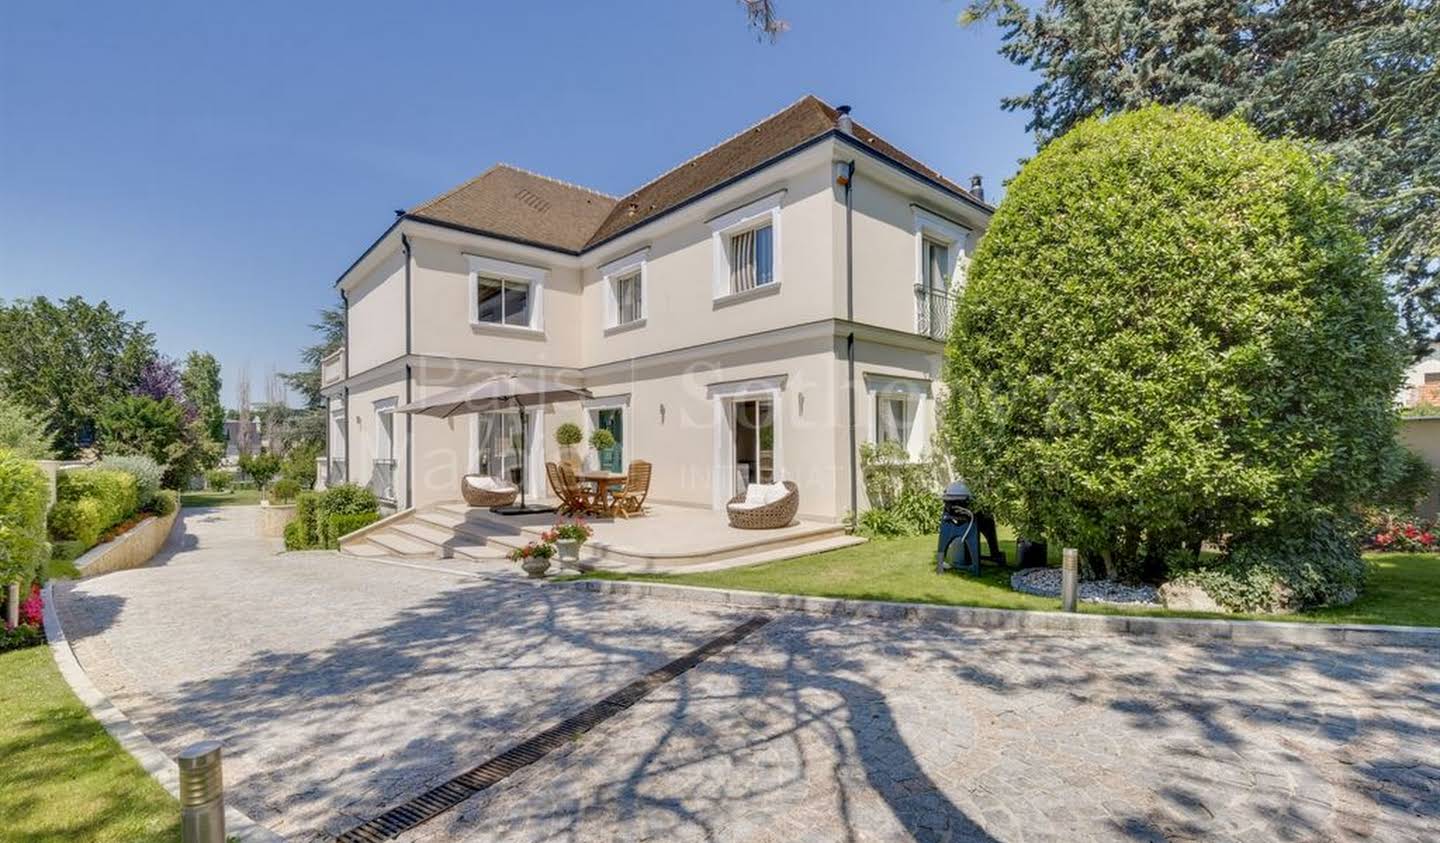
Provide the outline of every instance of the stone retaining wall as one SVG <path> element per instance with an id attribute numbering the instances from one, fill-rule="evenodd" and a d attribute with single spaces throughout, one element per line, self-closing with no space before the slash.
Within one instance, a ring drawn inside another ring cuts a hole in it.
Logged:
<path id="1" fill-rule="evenodd" d="M 159 517 L 148 517 L 125 533 L 110 541 L 96 546 L 76 560 L 76 566 L 84 578 L 115 571 L 139 567 L 149 562 L 165 543 L 180 514 L 179 506 L 168 515 Z"/>

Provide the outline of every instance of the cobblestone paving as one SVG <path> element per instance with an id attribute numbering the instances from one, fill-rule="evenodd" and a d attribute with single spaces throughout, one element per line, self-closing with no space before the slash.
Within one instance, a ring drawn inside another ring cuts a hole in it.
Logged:
<path id="1" fill-rule="evenodd" d="M 781 615 L 753 636 L 660 689 L 629 711 L 403 838 L 411 843 L 456 840 L 858 841 L 1315 840 L 1433 841 L 1440 838 L 1440 655 L 1431 650 L 1289 647 L 1030 636 L 851 619 Z M 227 519 L 190 523 L 200 546 L 174 555 L 167 567 L 115 574 L 81 584 L 59 601 L 68 631 L 86 627 L 76 647 L 88 671 L 168 752 L 203 734 L 226 740 L 233 799 L 256 818 L 300 839 L 341 829 L 471 766 L 740 621 L 741 615 L 659 600 L 610 599 L 516 582 L 475 582 L 317 554 L 270 556 Z"/>

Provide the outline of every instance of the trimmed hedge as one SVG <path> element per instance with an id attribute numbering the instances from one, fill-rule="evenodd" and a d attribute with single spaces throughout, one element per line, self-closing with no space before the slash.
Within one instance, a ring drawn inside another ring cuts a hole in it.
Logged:
<path id="1" fill-rule="evenodd" d="M 80 541 L 88 547 L 95 545 L 105 531 L 134 514 L 139 508 L 139 483 L 135 475 L 128 471 L 88 468 L 63 471 L 57 475 L 57 501 L 49 514 L 49 530 L 52 539 Z"/>
<path id="2" fill-rule="evenodd" d="M 46 506 L 48 502 L 48 484 L 44 473 L 30 461 L 9 450 L 0 450 L 0 581 L 25 583 L 34 580 L 51 553 L 46 534 Z"/>
<path id="3" fill-rule="evenodd" d="M 300 550 L 320 547 L 331 549 L 336 547 L 341 536 L 379 520 L 378 501 L 371 490 L 352 484 L 344 484 L 316 493 L 300 493 L 296 500 L 296 517 L 285 528 L 285 545 L 287 550 Z"/>
<path id="4" fill-rule="evenodd" d="M 381 515 L 377 512 L 370 512 L 334 514 L 327 517 L 325 524 L 325 546 L 328 550 L 338 548 L 338 540 L 345 535 L 360 529 L 379 520 Z"/>
<path id="5" fill-rule="evenodd" d="M 165 468 L 148 456 L 140 455 L 105 456 L 96 466 L 100 469 L 126 472 L 135 477 L 137 485 L 137 508 L 142 509 L 151 508 L 161 488 L 161 481 Z"/>

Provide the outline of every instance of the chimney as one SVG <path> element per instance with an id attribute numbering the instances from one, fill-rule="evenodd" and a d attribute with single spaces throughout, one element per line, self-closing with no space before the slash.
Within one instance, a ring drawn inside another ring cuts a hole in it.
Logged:
<path id="1" fill-rule="evenodd" d="M 847 134 L 853 135 L 853 121 L 850 116 L 851 106 L 847 105 L 842 105 L 837 107 L 838 116 L 837 119 L 837 128 L 841 131 Z"/>
<path id="2" fill-rule="evenodd" d="M 971 175 L 969 192 L 977 199 L 984 201 L 984 193 L 981 174 Z"/>

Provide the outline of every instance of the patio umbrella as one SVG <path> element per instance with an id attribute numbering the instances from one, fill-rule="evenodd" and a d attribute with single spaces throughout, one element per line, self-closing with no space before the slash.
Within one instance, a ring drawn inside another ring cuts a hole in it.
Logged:
<path id="1" fill-rule="evenodd" d="M 569 386 L 540 377 L 512 373 L 493 377 L 474 384 L 443 392 L 397 407 L 397 411 L 448 419 L 454 415 L 500 409 L 513 404 L 519 411 L 521 437 L 518 461 L 521 468 L 521 504 L 492 508 L 493 513 L 508 515 L 555 512 L 555 507 L 529 506 L 525 499 L 527 434 L 528 428 L 527 406 L 563 400 L 578 400 L 592 396 L 587 389 Z"/>

